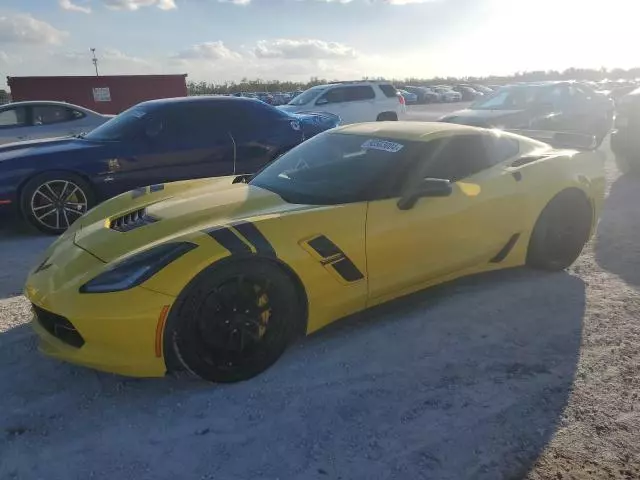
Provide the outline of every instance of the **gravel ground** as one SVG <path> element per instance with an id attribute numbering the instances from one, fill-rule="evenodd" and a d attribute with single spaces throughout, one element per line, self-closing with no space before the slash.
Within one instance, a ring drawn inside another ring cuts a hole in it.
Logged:
<path id="1" fill-rule="evenodd" d="M 640 479 L 640 242 L 640 180 L 620 178 L 612 162 L 607 163 L 610 191 L 597 235 L 569 272 L 545 274 L 519 269 L 475 277 L 424 292 L 341 322 L 297 344 L 268 372 L 252 381 L 231 385 L 211 385 L 184 378 L 141 380 L 122 378 L 60 363 L 38 354 L 29 326 L 29 308 L 20 291 L 28 268 L 50 239 L 8 229 L 0 230 L 0 433 L 0 480 L 9 479 L 325 479 Z"/>

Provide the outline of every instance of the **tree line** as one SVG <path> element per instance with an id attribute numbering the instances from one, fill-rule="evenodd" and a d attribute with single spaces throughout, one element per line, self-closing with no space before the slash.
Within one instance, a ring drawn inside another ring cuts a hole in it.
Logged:
<path id="1" fill-rule="evenodd" d="M 468 83 L 501 84 L 513 82 L 522 82 L 552 80 L 570 80 L 599 81 L 608 79 L 617 80 L 630 80 L 640 78 L 640 68 L 624 69 L 588 69 L 570 68 L 562 71 L 555 70 L 519 72 L 509 76 L 491 76 L 479 77 L 475 76 L 459 77 L 436 77 L 428 79 L 413 77 L 402 79 L 388 79 L 368 77 L 361 78 L 361 80 L 388 80 L 398 85 L 413 85 L 422 86 L 446 83 Z M 337 79 L 323 79 L 312 76 L 308 82 L 274 81 L 244 78 L 238 82 L 226 82 L 218 84 L 203 81 L 199 82 L 188 81 L 187 86 L 190 95 L 215 94 L 230 94 L 244 92 L 286 92 L 306 89 L 316 85 L 334 82 Z"/>

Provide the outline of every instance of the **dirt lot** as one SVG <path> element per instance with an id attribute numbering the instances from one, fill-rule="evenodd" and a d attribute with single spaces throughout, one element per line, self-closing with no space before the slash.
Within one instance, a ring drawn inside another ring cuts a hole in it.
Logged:
<path id="1" fill-rule="evenodd" d="M 597 235 L 570 272 L 548 275 L 521 269 L 473 278 L 422 293 L 350 319 L 297 344 L 268 373 L 243 384 L 216 386 L 182 378 L 143 380 L 126 379 L 60 363 L 39 355 L 27 324 L 30 310 L 20 292 L 27 269 L 50 240 L 6 227 L 0 233 L 0 477 L 6 479 L 335 479 L 588 479 L 640 479 L 640 180 L 620 178 L 611 160 L 607 165 L 611 188 Z"/>

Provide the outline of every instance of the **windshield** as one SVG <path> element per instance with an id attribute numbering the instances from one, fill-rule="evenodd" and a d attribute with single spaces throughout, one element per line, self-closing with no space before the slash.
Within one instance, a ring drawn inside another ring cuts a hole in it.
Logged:
<path id="1" fill-rule="evenodd" d="M 512 86 L 510 87 L 504 87 L 495 92 L 484 97 L 472 104 L 471 108 L 481 110 L 518 110 L 527 108 L 536 103 L 542 101 L 549 100 L 551 91 L 556 87 L 552 86 Z"/>
<path id="2" fill-rule="evenodd" d="M 256 175 L 250 184 L 269 190 L 279 195 L 286 201 L 292 203 L 325 205 L 355 202 L 368 199 L 367 194 L 378 181 L 385 179 L 385 183 L 389 184 L 388 177 L 393 172 L 403 172 L 409 158 L 410 142 L 375 138 L 362 135 L 351 135 L 328 132 L 310 139 L 285 154 Z"/>
<path id="3" fill-rule="evenodd" d="M 291 100 L 287 105 L 305 105 L 313 100 L 324 91 L 328 87 L 322 86 L 317 86 L 319 87 L 314 87 L 307 90 L 302 93 Z"/>
<path id="4" fill-rule="evenodd" d="M 140 106 L 134 106 L 120 114 L 88 133 L 84 138 L 93 141 L 118 141 L 130 138 L 139 131 L 144 119 L 148 114 L 148 107 Z"/>

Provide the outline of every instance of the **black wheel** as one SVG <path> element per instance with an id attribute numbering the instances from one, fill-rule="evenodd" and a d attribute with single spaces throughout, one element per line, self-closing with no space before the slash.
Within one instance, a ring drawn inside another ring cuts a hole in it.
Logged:
<path id="1" fill-rule="evenodd" d="M 379 121 L 397 121 L 398 119 L 397 114 L 394 112 L 383 112 L 378 115 L 378 116 L 376 120 Z"/>
<path id="2" fill-rule="evenodd" d="M 614 157 L 616 165 L 621 172 L 623 174 L 632 176 L 636 176 L 640 175 L 640 156 L 632 158 L 625 154 L 620 153 L 616 153 Z"/>
<path id="3" fill-rule="evenodd" d="M 47 234 L 61 234 L 96 203 L 92 190 L 88 183 L 77 175 L 67 172 L 47 172 L 30 179 L 21 190 L 20 202 L 21 210 L 26 220 L 37 229 Z"/>
<path id="4" fill-rule="evenodd" d="M 289 276 L 279 267 L 268 262 L 248 260 L 231 262 L 207 269 L 194 279 L 180 296 L 170 316 L 165 333 L 165 351 L 171 356 L 165 360 L 169 366 L 175 362 L 203 379 L 215 382 L 235 382 L 252 378 L 270 367 L 281 355 L 291 341 L 301 329 L 301 324 L 305 321 L 303 304 L 296 288 Z"/>
<path id="5" fill-rule="evenodd" d="M 528 248 L 527 263 L 531 267 L 545 270 L 556 271 L 562 270 L 570 266 L 578 257 L 589 238 L 592 221 L 592 208 L 586 196 L 579 190 L 570 189 L 561 192 L 552 199 L 543 210 L 535 224 Z"/>

